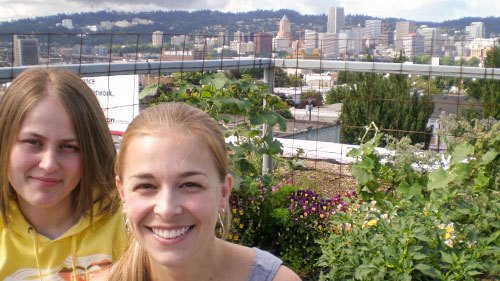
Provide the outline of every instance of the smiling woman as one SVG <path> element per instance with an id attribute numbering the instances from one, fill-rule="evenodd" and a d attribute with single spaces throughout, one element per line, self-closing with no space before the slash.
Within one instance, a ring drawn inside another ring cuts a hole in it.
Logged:
<path id="1" fill-rule="evenodd" d="M 120 210 L 119 198 L 113 183 L 113 167 L 116 151 L 102 110 L 92 90 L 76 75 L 67 71 L 55 69 L 32 69 L 24 72 L 14 80 L 0 100 L 0 179 L 0 280 L 87 280 L 96 270 L 108 268 L 119 256 L 125 247 L 127 239 Z"/>
<path id="2" fill-rule="evenodd" d="M 282 264 L 281 260 L 267 252 L 230 243 L 216 236 L 216 223 L 228 226 L 230 222 L 228 201 L 232 187 L 232 178 L 228 170 L 228 156 L 223 132 L 217 123 L 206 113 L 189 105 L 172 103 L 158 105 L 142 111 L 129 125 L 123 136 L 120 152 L 115 166 L 117 187 L 122 198 L 130 232 L 135 238 L 127 251 L 111 270 L 99 276 L 99 280 L 229 280 L 233 281 L 244 280 L 258 281 L 301 280 L 296 274 Z"/>

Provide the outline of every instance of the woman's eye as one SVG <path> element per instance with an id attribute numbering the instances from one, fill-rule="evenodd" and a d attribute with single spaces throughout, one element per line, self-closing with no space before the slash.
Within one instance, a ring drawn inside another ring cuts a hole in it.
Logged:
<path id="1" fill-rule="evenodd" d="M 184 188 L 197 188 L 201 187 L 201 185 L 197 183 L 193 182 L 187 182 L 185 183 L 184 183 L 179 187 Z"/>
<path id="2" fill-rule="evenodd" d="M 139 189 L 151 189 L 155 188 L 155 186 L 151 184 L 139 184 L 137 185 L 136 185 L 134 189 L 136 190 Z"/>
<path id="3" fill-rule="evenodd" d="M 34 139 L 26 139 L 22 141 L 22 142 L 32 146 L 43 146 L 43 144 L 40 140 Z"/>

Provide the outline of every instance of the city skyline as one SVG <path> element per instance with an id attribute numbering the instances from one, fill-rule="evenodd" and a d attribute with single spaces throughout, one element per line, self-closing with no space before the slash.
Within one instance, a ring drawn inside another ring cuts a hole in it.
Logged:
<path id="1" fill-rule="evenodd" d="M 344 7 L 345 15 L 359 14 L 383 18 L 401 18 L 409 20 L 441 22 L 466 17 L 487 17 L 500 15 L 500 6 L 496 0 L 471 0 L 467 1 L 447 0 L 434 1 L 430 0 L 413 1 L 403 0 L 345 0 L 315 1 L 313 5 L 309 5 L 310 1 L 300 0 L 263 0 L 259 1 L 225 0 L 212 0 L 208 1 L 192 0 L 182 1 L 160 0 L 150 0 L 142 1 L 138 4 L 132 0 L 106 0 L 100 1 L 90 0 L 35 0 L 27 2 L 0 0 L 0 21 L 5 21 L 54 15 L 64 13 L 69 14 L 73 13 L 112 10 L 130 12 L 161 10 L 185 10 L 192 11 L 204 9 L 217 10 L 225 12 L 243 12 L 259 10 L 271 10 L 288 9 L 295 10 L 303 14 L 328 14 L 328 8 L 332 6 Z"/>

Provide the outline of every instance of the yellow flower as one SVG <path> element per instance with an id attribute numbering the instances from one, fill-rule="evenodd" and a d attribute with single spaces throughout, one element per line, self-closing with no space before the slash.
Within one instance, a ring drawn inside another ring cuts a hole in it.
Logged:
<path id="1" fill-rule="evenodd" d="M 242 229 L 244 226 L 244 224 L 239 224 L 239 228 Z"/>
<path id="2" fill-rule="evenodd" d="M 368 221 L 365 221 L 362 226 L 363 228 L 367 226 L 369 227 L 377 225 L 378 219 L 372 219 Z"/>

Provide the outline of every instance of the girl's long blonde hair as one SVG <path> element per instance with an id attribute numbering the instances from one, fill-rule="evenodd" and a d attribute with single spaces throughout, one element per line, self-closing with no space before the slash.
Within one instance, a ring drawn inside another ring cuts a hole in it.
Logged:
<path id="1" fill-rule="evenodd" d="M 222 129 L 213 118 L 206 113 L 199 109 L 189 105 L 180 103 L 166 103 L 154 106 L 142 111 L 129 125 L 123 137 L 120 149 L 115 166 L 115 172 L 118 177 L 122 178 L 125 164 L 124 160 L 129 148 L 129 144 L 134 138 L 147 135 L 163 135 L 170 130 L 177 130 L 189 138 L 206 144 L 212 155 L 213 163 L 216 167 L 221 181 L 223 181 L 229 172 L 228 161 L 228 153 Z M 121 280 L 134 281 L 148 281 L 153 279 L 151 268 L 151 262 L 147 252 L 142 248 L 136 240 L 132 237 L 130 246 L 123 255 L 113 267 L 108 280 L 123 281 Z M 226 238 L 231 221 L 230 209 L 224 213 L 224 232 L 221 237 Z"/>

